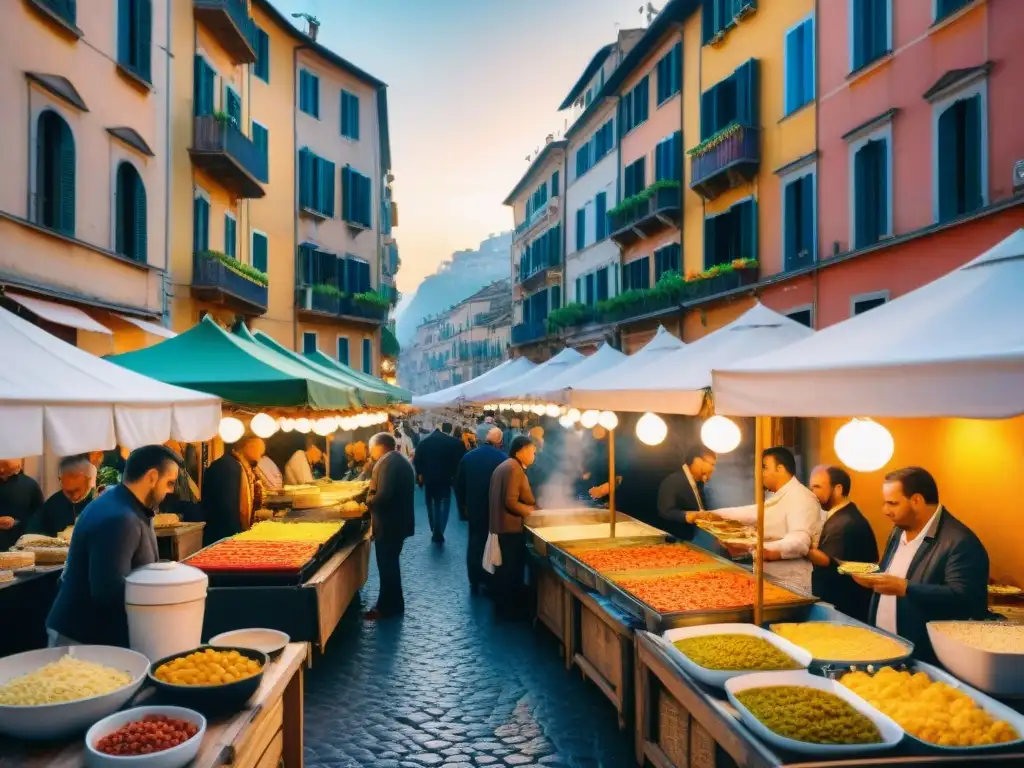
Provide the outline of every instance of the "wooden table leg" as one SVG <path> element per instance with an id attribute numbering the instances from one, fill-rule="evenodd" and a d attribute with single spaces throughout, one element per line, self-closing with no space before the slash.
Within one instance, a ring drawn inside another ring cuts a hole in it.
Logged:
<path id="1" fill-rule="evenodd" d="M 285 768 L 301 768 L 303 764 L 303 741 L 304 719 L 303 707 L 304 697 L 304 669 L 300 667 L 287 686 L 283 695 L 284 708 L 283 717 L 283 760 Z"/>

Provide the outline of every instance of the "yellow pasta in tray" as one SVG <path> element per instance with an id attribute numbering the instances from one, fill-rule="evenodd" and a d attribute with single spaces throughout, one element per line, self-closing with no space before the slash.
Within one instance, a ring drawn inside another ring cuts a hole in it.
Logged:
<path id="1" fill-rule="evenodd" d="M 79 659 L 66 654 L 58 660 L 45 665 L 27 674 L 13 678 L 0 686 L 0 705 L 15 706 L 35 706 L 75 701 L 111 693 L 131 683 L 132 677 L 127 673 L 100 664 Z"/>

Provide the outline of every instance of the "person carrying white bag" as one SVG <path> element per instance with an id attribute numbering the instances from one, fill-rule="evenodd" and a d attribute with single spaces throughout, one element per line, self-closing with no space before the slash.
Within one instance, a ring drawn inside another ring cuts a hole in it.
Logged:
<path id="1" fill-rule="evenodd" d="M 495 561 L 493 552 L 489 560 L 485 557 L 485 564 L 495 565 L 497 609 L 500 616 L 511 617 L 525 614 L 524 585 L 526 558 L 526 539 L 523 521 L 538 508 L 525 470 L 533 464 L 537 448 L 529 436 L 521 435 L 513 439 L 509 452 L 509 458 L 496 469 L 491 478 L 489 493 L 490 515 L 488 548 L 496 549 L 490 539 L 497 539 L 500 567 Z"/>

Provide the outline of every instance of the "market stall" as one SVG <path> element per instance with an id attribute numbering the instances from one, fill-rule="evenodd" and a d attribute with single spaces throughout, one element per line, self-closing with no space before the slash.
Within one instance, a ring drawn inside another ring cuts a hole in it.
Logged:
<path id="1" fill-rule="evenodd" d="M 430 394 L 414 397 L 411 404 L 416 408 L 426 410 L 458 407 L 465 403 L 471 403 L 477 393 L 515 379 L 536 367 L 534 363 L 523 357 L 519 357 L 505 362 L 469 381 Z"/>

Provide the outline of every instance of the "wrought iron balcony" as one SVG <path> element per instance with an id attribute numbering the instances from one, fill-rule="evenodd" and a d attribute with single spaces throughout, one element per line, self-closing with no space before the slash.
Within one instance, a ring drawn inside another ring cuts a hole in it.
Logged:
<path id="1" fill-rule="evenodd" d="M 218 41 L 235 61 L 241 63 L 254 63 L 257 57 L 256 44 L 256 24 L 249 15 L 247 0 L 193 0 L 194 15 L 197 21 L 209 28 L 215 35 Z"/>
<path id="2" fill-rule="evenodd" d="M 518 242 L 526 237 L 538 228 L 540 224 L 558 216 L 561 203 L 561 199 L 559 195 L 551 198 L 543 205 L 535 211 L 515 228 L 513 242 Z"/>
<path id="3" fill-rule="evenodd" d="M 511 332 L 512 345 L 515 346 L 526 344 L 547 338 L 550 334 L 547 328 L 546 321 L 542 321 L 527 323 L 521 323 L 513 326 Z"/>
<path id="4" fill-rule="evenodd" d="M 380 325 L 386 323 L 388 318 L 388 307 L 361 301 L 351 296 L 318 290 L 313 287 L 299 288 L 298 307 L 300 312 L 315 315 L 320 319 L 329 318 L 371 325 Z"/>
<path id="5" fill-rule="evenodd" d="M 611 239 L 621 246 L 628 247 L 645 238 L 652 237 L 667 229 L 681 226 L 681 189 L 677 186 L 657 189 L 647 197 L 621 207 L 611 214 Z"/>
<path id="6" fill-rule="evenodd" d="M 550 256 L 535 261 L 529 264 L 520 263 L 518 273 L 517 283 L 530 292 L 545 282 L 547 274 L 551 272 L 561 270 L 562 266 L 561 258 L 554 256 Z"/>
<path id="7" fill-rule="evenodd" d="M 234 308 L 247 315 L 263 315 L 268 309 L 268 288 L 252 279 L 209 252 L 196 252 L 193 256 L 192 292 L 195 297 L 205 301 Z"/>
<path id="8" fill-rule="evenodd" d="M 242 198 L 261 198 L 266 195 L 262 185 L 268 182 L 267 160 L 262 151 L 230 120 L 219 119 L 211 114 L 194 117 L 193 142 L 189 152 L 195 165 L 211 175 Z"/>
<path id="9" fill-rule="evenodd" d="M 752 126 L 735 124 L 728 126 L 688 153 L 691 157 L 691 188 L 707 200 L 714 199 L 730 189 L 752 181 L 757 172 L 760 162 L 760 129 Z"/>

